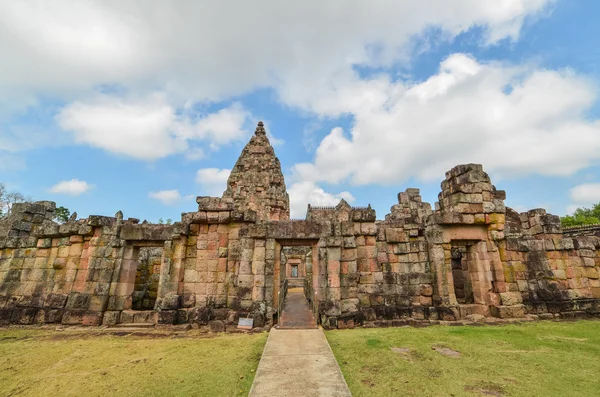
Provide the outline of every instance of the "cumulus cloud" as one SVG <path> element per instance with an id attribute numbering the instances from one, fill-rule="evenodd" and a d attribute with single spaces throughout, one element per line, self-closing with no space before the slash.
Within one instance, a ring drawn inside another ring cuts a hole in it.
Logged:
<path id="1" fill-rule="evenodd" d="M 197 147 L 190 149 L 190 142 L 194 142 L 207 140 L 213 145 L 224 144 L 244 136 L 243 125 L 251 114 L 237 103 L 213 113 L 198 118 L 188 113 L 180 114 L 168 101 L 164 94 L 154 94 L 143 98 L 123 97 L 104 95 L 98 95 L 86 101 L 76 101 L 63 108 L 57 116 L 57 121 L 62 128 L 72 132 L 75 142 L 101 148 L 110 152 L 145 160 L 153 160 L 189 150 L 188 158 L 197 159 L 203 155 L 202 149 Z"/>
<path id="2" fill-rule="evenodd" d="M 84 181 L 81 181 L 77 179 L 72 179 L 59 182 L 50 188 L 49 191 L 56 194 L 64 194 L 74 196 L 78 196 L 91 190 L 94 186 Z"/>
<path id="3" fill-rule="evenodd" d="M 573 206 L 576 208 L 582 205 L 591 205 L 600 202 L 600 183 L 583 183 L 585 184 L 578 185 L 570 189 L 570 199 L 576 203 L 580 203 L 581 205 L 577 204 Z"/>
<path id="4" fill-rule="evenodd" d="M 290 198 L 290 210 L 292 218 L 303 218 L 306 214 L 307 205 L 310 204 L 316 206 L 336 206 L 342 198 L 351 204 L 355 199 L 353 195 L 346 191 L 335 194 L 329 193 L 314 183 L 309 181 L 293 183 L 288 190 Z"/>
<path id="5" fill-rule="evenodd" d="M 440 179 L 453 165 L 469 162 L 482 163 L 487 171 L 501 177 L 531 174 L 566 176 L 591 164 L 600 157 L 600 121 L 586 118 L 586 112 L 596 100 L 595 84 L 569 70 L 546 70 L 527 65 L 518 67 L 496 63 L 481 63 L 465 54 L 453 54 L 441 63 L 438 73 L 424 81 L 411 84 L 401 81 L 393 81 L 385 74 L 369 79 L 362 79 L 356 75 L 341 77 L 333 86 L 323 87 L 312 93 L 316 100 L 296 105 L 322 116 L 353 115 L 354 121 L 350 132 L 336 127 L 319 143 L 313 162 L 297 164 L 292 171 L 296 180 L 322 181 L 337 183 L 346 180 L 358 185 L 373 183 L 400 183 L 412 177 L 426 181 Z"/>
<path id="6" fill-rule="evenodd" d="M 227 180 L 231 172 L 230 169 L 206 168 L 197 170 L 196 181 L 201 187 L 201 196 L 208 196 L 221 197 L 227 186 Z"/>
<path id="7" fill-rule="evenodd" d="M 159 201 L 165 205 L 172 205 L 177 204 L 182 201 L 192 200 L 195 197 L 192 195 L 188 195 L 182 196 L 178 190 L 174 189 L 175 190 L 163 190 L 155 192 L 150 192 L 148 197 Z"/>
<path id="8" fill-rule="evenodd" d="M 553 0 L 507 0 L 501 1 L 441 0 L 416 3 L 412 0 L 380 1 L 341 0 L 324 3 L 316 0 L 284 4 L 273 0 L 218 2 L 179 1 L 175 4 L 168 2 L 126 1 L 88 1 L 64 0 L 45 2 L 23 0 L 16 2 L 4 1 L 0 5 L 0 46 L 3 50 L 3 61 L 0 67 L 0 108 L 35 105 L 40 96 L 55 95 L 66 101 L 102 85 L 117 85 L 132 90 L 163 90 L 178 98 L 181 104 L 187 101 L 218 100 L 245 93 L 259 87 L 280 85 L 293 80 L 301 84 L 313 81 L 326 85 L 333 76 L 350 71 L 354 65 L 379 66 L 406 59 L 410 51 L 412 38 L 431 28 L 440 29 L 448 40 L 476 26 L 483 29 L 482 44 L 491 44 L 505 38 L 517 39 L 525 18 L 541 14 Z"/>
<path id="9" fill-rule="evenodd" d="M 272 0 L 221 2 L 180 1 L 176 3 L 139 1 L 61 0 L 50 2 L 24 0 L 0 2 L 0 48 L 4 49 L 0 69 L 0 118 L 18 114 L 27 108 L 46 113 L 44 101 L 68 104 L 56 118 L 60 127 L 73 132 L 74 142 L 95 146 L 118 154 L 146 160 L 161 158 L 176 153 L 184 153 L 189 158 L 198 160 L 206 147 L 212 149 L 243 136 L 242 121 L 246 115 L 243 109 L 224 109 L 197 119 L 188 112 L 193 105 L 225 100 L 263 88 L 272 88 L 285 105 L 309 106 L 315 98 L 314 88 L 335 87 L 338 81 L 352 74 L 355 66 L 386 67 L 409 60 L 415 38 L 432 29 L 439 29 L 448 40 L 474 27 L 482 28 L 482 45 L 494 44 L 505 37 L 515 41 L 526 18 L 542 14 L 554 0 L 508 0 L 500 1 L 444 0 L 416 3 L 411 0 L 362 2 L 358 0 L 324 2 L 316 0 L 284 4 Z M 33 142 L 38 146 L 58 141 L 58 133 L 46 133 L 46 139 L 21 139 L 13 150 L 22 150 Z M 93 96 L 111 90 L 129 93 L 127 98 L 110 95 Z M 204 141 L 201 149 L 190 143 L 196 139 Z M 0 145 L 8 133 L 0 129 Z M 355 99 L 347 97 L 341 107 Z M 272 137 L 273 145 L 282 141 Z M 365 96 L 374 91 L 367 88 Z"/>

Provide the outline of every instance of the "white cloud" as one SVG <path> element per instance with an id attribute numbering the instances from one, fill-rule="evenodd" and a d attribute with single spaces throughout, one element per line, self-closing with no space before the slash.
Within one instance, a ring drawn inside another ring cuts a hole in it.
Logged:
<path id="1" fill-rule="evenodd" d="M 148 193 L 150 198 L 155 199 L 159 201 L 165 205 L 172 205 L 177 203 L 182 200 L 182 196 L 178 190 L 161 190 L 163 191 L 152 192 Z"/>
<path id="2" fill-rule="evenodd" d="M 276 137 L 271 133 L 267 131 L 267 136 L 271 145 L 275 147 L 278 146 L 285 144 L 285 140 Z"/>
<path id="3" fill-rule="evenodd" d="M 208 196 L 221 197 L 227 186 L 227 180 L 231 172 L 230 169 L 206 168 L 197 170 L 196 181 L 201 187 L 200 196 Z"/>
<path id="4" fill-rule="evenodd" d="M 476 26 L 483 28 L 483 44 L 492 44 L 504 38 L 517 39 L 525 18 L 540 14 L 554 0 L 505 0 L 501 1 L 441 0 L 417 3 L 412 0 L 380 1 L 341 0 L 324 3 L 316 0 L 284 4 L 273 0 L 218 2 L 179 1 L 175 4 L 168 2 L 126 1 L 91 1 L 61 0 L 45 2 L 23 0 L 0 2 L 0 48 L 4 48 L 0 72 L 0 109 L 34 106 L 40 97 L 56 96 L 67 102 L 99 86 L 114 85 L 138 92 L 162 90 L 177 98 L 178 107 L 189 101 L 220 100 L 245 93 L 258 87 L 279 86 L 284 89 L 287 82 L 329 85 L 334 76 L 347 74 L 354 65 L 377 66 L 408 59 L 412 39 L 430 28 L 439 28 L 448 40 Z"/>
<path id="5" fill-rule="evenodd" d="M 386 67 L 409 60 L 416 38 L 433 28 L 439 29 L 447 41 L 474 27 L 482 28 L 482 45 L 492 44 L 506 37 L 515 41 L 526 18 L 541 15 L 555 0 L 505 0 L 501 1 L 443 0 L 417 3 L 412 0 L 362 2 L 358 0 L 324 2 L 316 0 L 284 4 L 272 0 L 221 2 L 202 2 L 182 0 L 176 3 L 143 1 L 60 0 L 49 2 L 24 0 L 0 2 L 0 47 L 3 51 L 0 66 L 0 119 L 17 114 L 29 107 L 40 113 L 48 112 L 45 103 L 68 103 L 57 118 L 60 126 L 72 132 L 76 142 L 140 159 L 151 160 L 182 152 L 192 160 L 200 157 L 200 151 L 187 152 L 192 140 L 202 140 L 212 150 L 223 144 L 243 137 L 244 109 L 228 108 L 198 119 L 189 115 L 194 105 L 226 100 L 262 88 L 274 88 L 278 97 L 287 105 L 305 106 L 316 100 L 313 91 L 336 86 L 340 80 L 352 74 L 355 66 Z M 9 150 L 23 150 L 27 147 L 56 144 L 60 134 L 51 133 L 45 124 L 42 129 L 46 138 L 11 140 L 11 132 L 0 130 L 0 148 L 5 140 L 14 147 Z M 128 97 L 95 94 L 114 91 L 127 93 Z M 356 101 L 348 96 L 339 105 Z M 273 145 L 281 140 L 273 138 Z"/>
<path id="6" fill-rule="evenodd" d="M 412 177 L 428 181 L 442 178 L 445 171 L 457 164 L 471 162 L 480 163 L 496 177 L 507 177 L 532 173 L 565 176 L 588 166 L 600 157 L 600 121 L 586 119 L 585 113 L 596 100 L 595 84 L 569 70 L 556 71 L 539 69 L 529 65 L 517 67 L 495 63 L 483 64 L 464 54 L 453 54 L 441 63 L 439 72 L 423 82 L 408 84 L 401 81 L 393 82 L 385 74 L 365 81 L 356 75 L 342 77 L 332 85 L 311 92 L 313 100 L 295 104 L 322 116 L 353 115 L 354 121 L 350 132 L 335 127 L 319 144 L 312 163 L 297 164 L 293 170 L 295 180 L 324 181 L 332 183 L 348 180 L 355 184 L 400 183 Z"/>
<path id="7" fill-rule="evenodd" d="M 49 189 L 50 193 L 61 194 L 65 194 L 73 196 L 78 196 L 91 190 L 94 186 L 84 181 L 81 181 L 77 179 L 68 180 L 62 181 L 56 184 Z"/>
<path id="8" fill-rule="evenodd" d="M 586 205 L 594 204 L 600 202 L 600 183 L 583 183 L 585 184 L 578 185 L 570 189 L 570 197 L 574 202 L 579 203 Z"/>
<path id="9" fill-rule="evenodd" d="M 99 95 L 84 101 L 76 101 L 63 108 L 56 118 L 62 129 L 71 131 L 76 142 L 93 146 L 118 154 L 145 160 L 153 160 L 180 152 L 188 151 L 190 142 L 207 140 L 216 147 L 229 141 L 242 138 L 245 134 L 241 127 L 250 115 L 239 103 L 202 117 L 195 117 L 188 113 L 180 114 L 168 101 L 164 94 L 154 94 L 143 98 L 123 97 Z M 199 159 L 203 153 L 201 148 L 194 147 L 187 154 L 188 158 Z"/>
<path id="10" fill-rule="evenodd" d="M 348 203 L 352 203 L 355 199 L 353 195 L 346 191 L 340 193 L 334 194 L 326 192 L 320 187 L 314 183 L 309 181 L 293 183 L 288 190 L 290 198 L 290 210 L 292 218 L 303 218 L 306 214 L 307 205 L 310 204 L 316 206 L 334 206 L 338 204 L 341 199 L 345 199 Z"/>
<path id="11" fill-rule="evenodd" d="M 191 161 L 203 159 L 205 156 L 204 150 L 198 147 L 193 147 L 195 148 L 190 148 L 185 154 L 185 158 Z"/>
<path id="12" fill-rule="evenodd" d="M 248 134 L 241 128 L 251 114 L 247 111 L 238 103 L 235 103 L 228 108 L 222 109 L 215 113 L 210 114 L 200 120 L 192 126 L 186 124 L 184 134 L 188 137 L 193 138 L 206 139 L 216 145 L 225 144 L 231 141 L 243 138 Z"/>

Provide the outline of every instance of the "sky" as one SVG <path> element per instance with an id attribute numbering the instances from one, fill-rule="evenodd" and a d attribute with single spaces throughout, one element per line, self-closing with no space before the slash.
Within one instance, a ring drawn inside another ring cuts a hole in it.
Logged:
<path id="1" fill-rule="evenodd" d="M 449 0 L 409 1 L 308 0 L 294 3 L 271 0 L 243 1 L 56 1 L 0 0 L 0 182 L 37 200 L 52 200 L 81 216 L 111 215 L 122 209 L 126 218 L 179 220 L 182 212 L 196 211 L 195 196 L 222 196 L 229 172 L 259 120 L 263 120 L 285 176 L 293 218 L 304 218 L 307 205 L 336 205 L 342 198 L 355 206 L 371 205 L 382 220 L 397 201 L 397 193 L 411 187 L 420 188 L 423 199 L 434 206 L 445 172 L 457 164 L 481 163 L 497 188 L 507 191 L 506 204 L 520 212 L 540 207 L 560 216 L 600 201 L 600 51 L 598 47 L 600 3 L 594 0 Z"/>

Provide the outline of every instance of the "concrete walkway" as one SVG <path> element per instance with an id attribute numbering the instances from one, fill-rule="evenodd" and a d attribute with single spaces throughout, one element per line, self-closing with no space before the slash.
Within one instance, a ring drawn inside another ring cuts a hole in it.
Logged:
<path id="1" fill-rule="evenodd" d="M 280 396 L 290 397 L 295 396 L 309 397 L 326 396 L 334 396 L 347 397 L 352 396 L 350 392 L 323 332 L 321 329 L 294 329 L 280 330 L 272 328 L 262 355 L 249 396 L 253 397 Z"/>

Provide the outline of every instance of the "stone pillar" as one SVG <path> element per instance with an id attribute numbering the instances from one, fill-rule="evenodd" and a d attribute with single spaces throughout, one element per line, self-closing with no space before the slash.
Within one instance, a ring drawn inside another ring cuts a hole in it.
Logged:
<path id="1" fill-rule="evenodd" d="M 281 280 L 281 244 L 275 240 L 274 254 L 275 252 L 274 264 L 273 287 L 273 303 L 272 305 L 275 310 L 279 310 L 279 296 Z"/>

